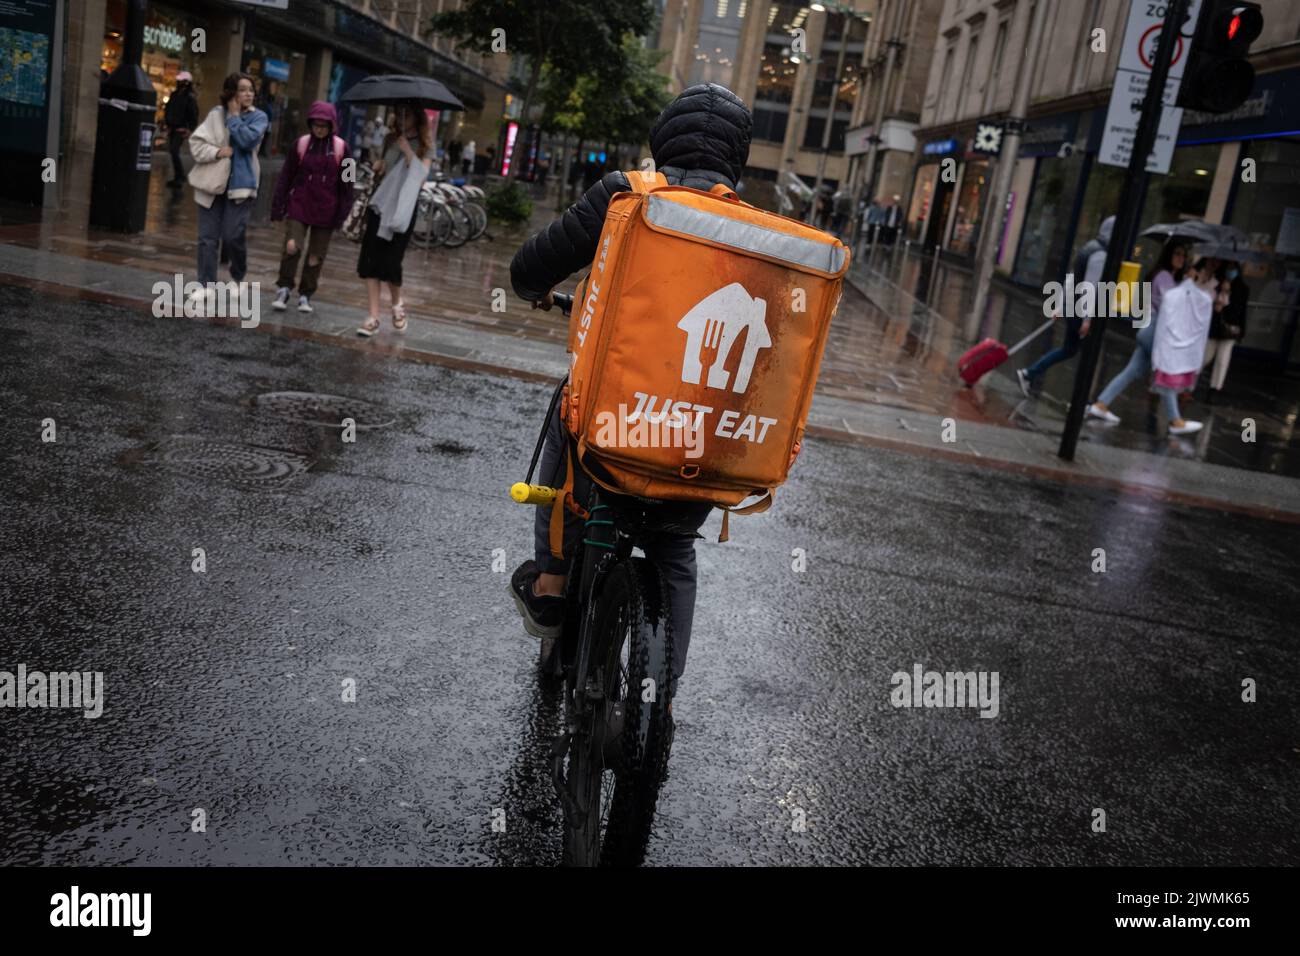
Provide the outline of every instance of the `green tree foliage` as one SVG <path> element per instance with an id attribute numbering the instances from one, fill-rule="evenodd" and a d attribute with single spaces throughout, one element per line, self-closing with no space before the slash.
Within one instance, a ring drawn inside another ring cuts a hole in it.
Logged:
<path id="1" fill-rule="evenodd" d="M 478 53 L 525 57 L 528 63 L 529 77 L 521 104 L 525 123 L 535 97 L 544 67 L 571 81 L 587 73 L 608 77 L 618 75 L 626 58 L 623 36 L 646 29 L 652 21 L 651 0 L 464 0 L 460 8 L 433 15 L 427 22 L 426 32 L 452 37 L 458 45 Z M 493 49 L 494 30 L 504 30 L 505 53 Z M 516 174 L 521 165 L 511 160 L 511 177 Z"/>

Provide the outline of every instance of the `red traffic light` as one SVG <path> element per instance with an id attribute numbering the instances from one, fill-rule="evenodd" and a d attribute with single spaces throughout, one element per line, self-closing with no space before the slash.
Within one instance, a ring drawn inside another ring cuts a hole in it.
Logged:
<path id="1" fill-rule="evenodd" d="M 1228 4 L 1216 12 L 1214 28 L 1208 39 L 1216 45 L 1222 44 L 1224 51 L 1244 55 L 1248 50 L 1249 46 L 1262 32 L 1263 20 L 1259 8 L 1253 5 L 1235 4 Z"/>

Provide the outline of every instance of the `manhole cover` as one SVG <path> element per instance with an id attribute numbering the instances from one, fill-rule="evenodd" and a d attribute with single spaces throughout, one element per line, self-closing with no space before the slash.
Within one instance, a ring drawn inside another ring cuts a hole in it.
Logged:
<path id="1" fill-rule="evenodd" d="M 312 463 L 308 456 L 273 448 L 204 439 L 175 436 L 165 439 L 143 452 L 137 459 L 140 463 L 187 476 L 255 484 L 279 481 L 306 472 Z"/>
<path id="2" fill-rule="evenodd" d="M 392 425 L 396 418 L 373 403 L 347 397 L 303 392 L 284 391 L 268 393 L 257 396 L 252 400 L 253 407 L 268 414 L 294 421 L 337 428 L 342 428 L 344 419 L 351 418 L 358 429 L 382 428 Z"/>

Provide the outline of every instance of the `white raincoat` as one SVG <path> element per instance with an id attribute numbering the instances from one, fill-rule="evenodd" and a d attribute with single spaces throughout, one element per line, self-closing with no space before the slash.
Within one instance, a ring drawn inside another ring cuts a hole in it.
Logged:
<path id="1" fill-rule="evenodd" d="M 1199 289 L 1190 277 L 1163 294 L 1152 355 L 1152 366 L 1156 371 L 1171 375 L 1199 372 L 1203 364 L 1205 348 L 1212 317 L 1213 299 L 1211 293 Z"/>

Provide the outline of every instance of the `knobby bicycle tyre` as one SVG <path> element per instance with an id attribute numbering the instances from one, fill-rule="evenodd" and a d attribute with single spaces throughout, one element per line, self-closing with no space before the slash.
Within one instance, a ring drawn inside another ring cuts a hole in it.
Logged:
<path id="1" fill-rule="evenodd" d="M 672 640 L 666 591 L 657 568 L 643 558 L 621 562 L 607 574 L 595 599 L 592 663 L 600 677 L 605 700 L 592 703 L 597 709 L 591 735 L 574 739 L 566 785 L 580 812 L 565 828 L 564 863 L 571 865 L 636 865 L 641 862 L 653 822 L 654 811 L 666 768 L 672 721 L 667 712 L 671 682 Z M 611 705 L 622 704 L 621 729 L 607 747 L 602 730 Z M 606 808 L 602 799 L 612 778 L 612 790 Z M 606 756 L 612 752 L 618 755 L 613 765 L 607 765 Z"/>

